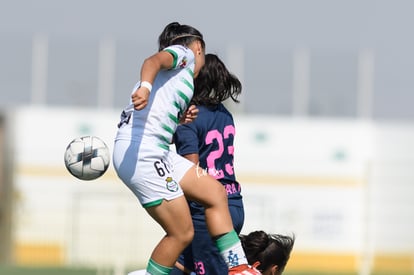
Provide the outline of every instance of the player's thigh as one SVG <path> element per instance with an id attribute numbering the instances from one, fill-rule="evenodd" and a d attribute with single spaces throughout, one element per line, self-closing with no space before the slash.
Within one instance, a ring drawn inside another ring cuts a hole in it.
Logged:
<path id="1" fill-rule="evenodd" d="M 205 173 L 206 172 L 197 166 L 193 166 L 187 171 L 180 181 L 180 185 L 187 199 L 195 201 L 205 206 L 209 206 L 216 205 L 220 203 L 227 203 L 227 194 L 223 185 L 211 176 Z"/>
<path id="2" fill-rule="evenodd" d="M 147 208 L 146 209 L 150 216 L 159 223 L 161 227 L 165 230 L 168 235 L 175 236 L 184 236 L 188 234 L 193 235 L 193 226 L 191 216 L 189 209 L 188 204 L 184 196 L 182 196 L 169 201 L 165 200 L 159 205 Z"/>

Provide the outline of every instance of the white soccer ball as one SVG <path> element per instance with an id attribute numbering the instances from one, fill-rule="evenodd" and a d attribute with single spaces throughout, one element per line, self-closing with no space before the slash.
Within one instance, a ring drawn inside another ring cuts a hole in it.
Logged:
<path id="1" fill-rule="evenodd" d="M 93 180 L 98 178 L 104 174 L 108 168 L 110 163 L 110 153 L 106 144 L 99 138 L 95 136 L 85 136 L 74 139 L 70 142 L 65 151 L 64 158 L 65 166 L 72 175 L 81 180 Z"/>

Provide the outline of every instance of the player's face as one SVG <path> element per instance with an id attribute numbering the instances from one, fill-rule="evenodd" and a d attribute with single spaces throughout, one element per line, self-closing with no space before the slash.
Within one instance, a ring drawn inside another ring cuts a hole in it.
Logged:
<path id="1" fill-rule="evenodd" d="M 192 50 L 195 56 L 195 62 L 194 77 L 195 79 L 198 75 L 202 67 L 204 66 L 205 62 L 205 50 L 202 46 L 202 44 L 200 41 L 196 40 L 191 44 L 189 48 Z"/>

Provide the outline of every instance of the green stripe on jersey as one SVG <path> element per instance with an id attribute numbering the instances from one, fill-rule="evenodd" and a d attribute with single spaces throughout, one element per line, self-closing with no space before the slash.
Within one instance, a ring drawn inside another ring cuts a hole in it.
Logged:
<path id="1" fill-rule="evenodd" d="M 159 143 L 158 146 L 159 147 L 165 150 L 169 150 L 169 146 L 167 144 Z"/>
<path id="2" fill-rule="evenodd" d="M 174 134 L 174 130 L 172 128 L 165 124 L 163 124 L 161 125 L 163 129 L 170 133 L 172 136 Z"/>
<path id="3" fill-rule="evenodd" d="M 193 79 L 194 77 L 194 73 L 191 69 L 187 67 L 186 69 L 189 74 L 190 74 Z"/>
<path id="4" fill-rule="evenodd" d="M 181 115 L 183 113 L 183 109 L 182 111 L 180 104 L 178 102 L 174 101 L 173 104 L 178 110 Z"/>
<path id="5" fill-rule="evenodd" d="M 178 91 L 178 95 L 185 101 L 187 105 L 189 104 L 190 100 L 182 91 Z"/>
<path id="6" fill-rule="evenodd" d="M 187 79 L 183 78 L 182 77 L 181 81 L 192 90 L 194 90 L 194 88 L 193 83 L 189 82 Z"/>
<path id="7" fill-rule="evenodd" d="M 178 56 L 176 52 L 175 52 L 170 49 L 166 49 L 165 51 L 170 53 L 173 57 L 173 63 L 171 68 L 175 68 L 177 64 L 178 58 Z"/>
<path id="8" fill-rule="evenodd" d="M 177 116 L 174 115 L 170 113 L 168 113 L 168 117 L 177 124 L 179 123 L 179 121 L 177 117 Z M 174 132 L 173 130 L 172 135 Z"/>
<path id="9" fill-rule="evenodd" d="M 169 138 L 162 135 L 159 135 L 158 138 L 165 144 L 169 144 L 170 143 L 170 139 Z"/>

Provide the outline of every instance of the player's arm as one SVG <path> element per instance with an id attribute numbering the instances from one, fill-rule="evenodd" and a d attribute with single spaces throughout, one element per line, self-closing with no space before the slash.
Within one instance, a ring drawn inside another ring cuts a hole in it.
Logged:
<path id="1" fill-rule="evenodd" d="M 145 60 L 141 68 L 141 83 L 145 82 L 151 85 L 154 81 L 156 76 L 160 70 L 168 69 L 172 68 L 174 60 L 172 54 L 166 51 L 161 51 L 157 53 L 145 59 Z M 136 110 L 142 110 L 148 104 L 148 100 L 150 92 L 149 85 L 141 85 L 131 96 L 133 105 Z"/>
<path id="2" fill-rule="evenodd" d="M 185 124 L 178 126 L 178 127 L 174 136 L 174 141 L 176 148 L 177 153 L 197 165 L 199 162 L 199 153 L 198 142 L 197 127 L 193 122 L 192 124 Z"/>
<path id="3" fill-rule="evenodd" d="M 199 162 L 199 155 L 196 153 L 191 154 L 183 155 L 183 157 L 187 159 L 196 164 L 200 163 Z"/>

